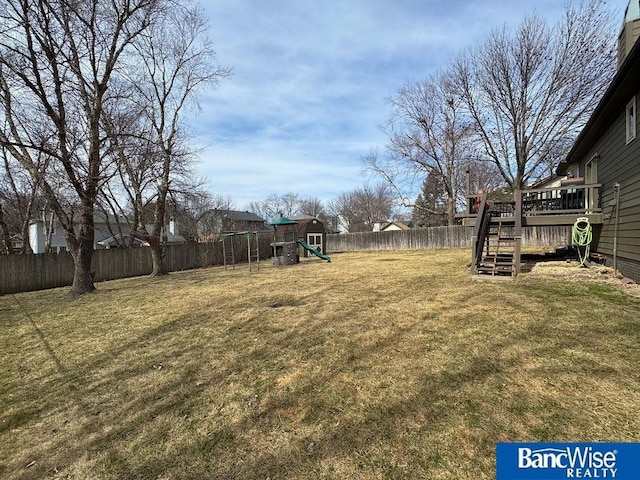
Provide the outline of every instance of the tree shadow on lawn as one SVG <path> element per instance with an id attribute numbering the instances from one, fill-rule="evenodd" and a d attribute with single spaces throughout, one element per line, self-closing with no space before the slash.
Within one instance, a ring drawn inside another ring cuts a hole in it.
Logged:
<path id="1" fill-rule="evenodd" d="M 204 314 L 200 317 L 182 316 L 151 329 L 110 351 L 96 356 L 75 371 L 65 367 L 45 338 L 40 337 L 57 368 L 57 377 L 27 394 L 40 399 L 39 407 L 12 424 L 12 428 L 29 428 L 49 438 L 25 451 L 3 471 L 10 478 L 42 478 L 58 471 L 79 477 L 83 462 L 97 478 L 129 478 L 256 479 L 288 477 L 303 478 L 336 477 L 339 469 L 354 477 L 413 477 L 438 472 L 464 478 L 491 478 L 496 440 L 531 440 L 530 415 L 539 415 L 536 424 L 550 418 L 556 423 L 553 430 L 538 432 L 550 440 L 575 420 L 575 413 L 563 412 L 562 400 L 527 391 L 524 378 L 519 386 L 508 381 L 521 377 L 520 358 L 500 355 L 508 347 L 521 346 L 523 355 L 558 355 L 558 350 L 543 352 L 542 342 L 530 343 L 531 334 L 540 334 L 536 325 L 508 335 L 498 335 L 472 355 L 457 357 L 439 370 L 412 374 L 412 389 L 386 393 L 380 384 L 364 386 L 364 396 L 357 391 L 358 375 L 375 376 L 372 367 L 384 369 L 385 358 L 402 362 L 395 346 L 410 342 L 422 324 L 394 328 L 392 333 L 374 340 L 344 339 L 342 350 L 323 360 L 322 341 L 336 341 L 324 333 L 335 325 L 328 319 L 286 330 L 261 331 L 268 339 L 255 346 L 252 318 L 227 332 L 225 325 L 209 330 L 211 319 Z M 277 386 L 277 378 L 298 372 L 287 387 Z M 25 396 L 19 400 L 29 410 L 32 401 Z M 294 363 L 305 356 L 303 367 Z M 174 343 L 176 337 L 192 341 Z M 464 443 L 456 435 L 468 435 Z M 176 431 L 184 437 L 171 438 Z"/>

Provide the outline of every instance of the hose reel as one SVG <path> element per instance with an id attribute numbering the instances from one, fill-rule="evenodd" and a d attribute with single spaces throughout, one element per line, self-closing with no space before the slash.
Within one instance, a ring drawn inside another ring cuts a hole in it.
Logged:
<path id="1" fill-rule="evenodd" d="M 592 227 L 587 217 L 578 217 L 572 228 L 572 245 L 576 248 L 580 262 L 579 266 L 584 267 L 588 267 L 588 262 L 590 251 L 590 245 L 592 241 Z"/>

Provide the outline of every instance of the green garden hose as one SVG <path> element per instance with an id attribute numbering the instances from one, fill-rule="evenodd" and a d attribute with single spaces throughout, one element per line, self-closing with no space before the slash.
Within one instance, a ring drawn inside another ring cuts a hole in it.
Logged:
<path id="1" fill-rule="evenodd" d="M 588 218 L 584 217 L 580 217 L 575 222 L 572 229 L 572 244 L 577 249 L 580 262 L 579 267 L 587 267 L 590 251 L 590 245 L 592 241 L 592 228 Z"/>

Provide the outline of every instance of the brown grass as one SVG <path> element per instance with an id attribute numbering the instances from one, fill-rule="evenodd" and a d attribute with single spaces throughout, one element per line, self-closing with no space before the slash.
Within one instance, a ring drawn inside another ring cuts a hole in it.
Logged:
<path id="1" fill-rule="evenodd" d="M 466 270 L 468 251 L 414 251 L 333 255 L 330 265 L 314 258 L 296 266 L 276 268 L 263 263 L 260 271 L 211 269 L 178 273 L 162 279 L 140 278 L 101 283 L 98 293 L 73 300 L 64 299 L 64 289 L 0 297 L 0 477 L 8 479 L 64 478 L 75 479 L 332 479 L 493 478 L 496 441 L 640 441 L 640 321 L 640 301 L 608 285 L 523 275 L 516 282 L 482 283 L 471 280 Z"/>

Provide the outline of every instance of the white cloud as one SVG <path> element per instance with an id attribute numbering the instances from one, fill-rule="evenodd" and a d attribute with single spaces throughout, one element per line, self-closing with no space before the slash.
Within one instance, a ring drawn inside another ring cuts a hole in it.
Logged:
<path id="1" fill-rule="evenodd" d="M 213 192 L 235 198 L 238 208 L 253 200 L 261 200 L 270 194 L 291 192 L 328 200 L 343 191 L 360 187 L 365 183 L 360 158 L 373 148 L 384 149 L 385 139 L 379 127 L 387 119 L 389 108 L 385 100 L 407 82 L 420 79 L 440 68 L 461 49 L 469 47 L 505 23 L 514 25 L 535 9 L 552 20 L 561 14 L 563 3 L 556 0 L 517 2 L 510 0 L 448 1 L 422 0 L 361 0 L 312 2 L 296 0 L 217 0 L 205 6 L 210 16 L 211 35 L 220 63 L 231 67 L 235 75 L 201 97 L 202 112 L 189 118 L 190 127 L 200 145 L 204 145 L 199 171 L 210 178 Z M 626 1 L 618 1 L 622 16 Z"/>

